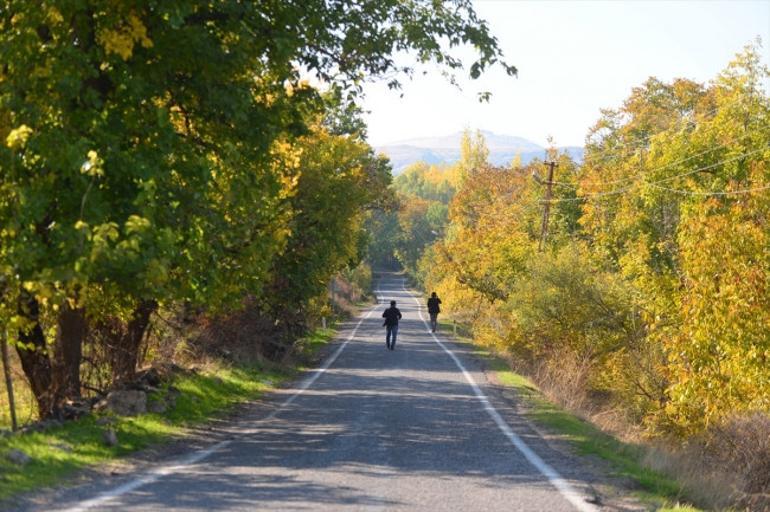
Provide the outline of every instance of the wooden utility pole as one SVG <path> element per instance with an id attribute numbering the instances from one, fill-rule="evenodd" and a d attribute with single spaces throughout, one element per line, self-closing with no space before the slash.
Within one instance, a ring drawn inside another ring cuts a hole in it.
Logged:
<path id="1" fill-rule="evenodd" d="M 18 428 L 15 407 L 15 402 L 14 398 L 12 377 L 9 362 L 8 349 L 6 335 L 4 328 L 0 330 L 0 352 L 2 359 L 3 368 L 6 384 L 6 388 L 8 396 L 9 406 L 11 419 L 12 429 L 15 432 Z"/>
<path id="2" fill-rule="evenodd" d="M 548 175 L 546 183 L 546 193 L 544 203 L 543 220 L 542 218 L 541 235 L 538 250 L 542 252 L 547 235 L 550 209 L 550 204 L 552 193 L 552 191 L 554 168 L 559 164 L 555 161 L 551 160 L 544 163 L 548 166 Z"/>

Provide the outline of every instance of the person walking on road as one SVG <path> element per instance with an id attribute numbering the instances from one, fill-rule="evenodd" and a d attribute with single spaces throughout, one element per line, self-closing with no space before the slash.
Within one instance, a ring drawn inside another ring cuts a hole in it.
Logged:
<path id="1" fill-rule="evenodd" d="M 392 300 L 390 303 L 390 307 L 383 312 L 382 316 L 385 320 L 383 325 L 386 327 L 386 348 L 390 350 L 394 350 L 398 331 L 398 323 L 402 316 L 401 312 L 396 306 L 396 301 Z"/>
<path id="2" fill-rule="evenodd" d="M 431 331 L 435 333 L 437 328 L 437 317 L 440 312 L 440 307 L 441 301 L 437 296 L 436 292 L 432 292 L 431 296 L 427 302 L 427 306 L 430 318 Z"/>

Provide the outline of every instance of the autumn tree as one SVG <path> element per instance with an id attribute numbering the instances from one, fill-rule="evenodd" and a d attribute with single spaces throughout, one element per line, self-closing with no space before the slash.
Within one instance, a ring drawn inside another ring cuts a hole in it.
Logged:
<path id="1" fill-rule="evenodd" d="M 477 57 L 468 70 L 472 78 L 496 63 L 512 74 L 516 70 L 503 61 L 496 40 L 468 2 L 388 1 L 349 3 L 308 2 L 246 3 L 231 0 L 207 4 L 189 0 L 164 4 L 137 0 L 116 3 L 51 1 L 44 4 L 7 0 L 0 6 L 0 135 L 6 144 L 0 153 L 2 198 L 0 202 L 1 269 L 6 283 L 7 324 L 18 333 L 17 348 L 43 417 L 56 414 L 60 403 L 79 394 L 78 371 L 84 335 L 93 328 L 105 333 L 113 353 L 111 370 L 116 381 L 131 379 L 150 317 L 160 305 L 180 301 L 217 309 L 237 307 L 244 293 L 261 294 L 271 280 L 275 260 L 290 244 L 293 198 L 297 192 L 295 140 L 309 133 L 308 121 L 326 109 L 320 93 L 302 82 L 303 72 L 315 76 L 349 105 L 354 105 L 362 80 L 388 76 L 393 88 L 413 70 L 394 63 L 395 51 L 412 52 L 420 62 L 436 61 L 450 74 L 464 69 L 452 51 L 462 43 L 474 46 Z"/>
<path id="2" fill-rule="evenodd" d="M 624 413 L 627 420 L 644 425 L 650 434 L 692 435 L 728 419 L 731 415 L 768 410 L 768 287 L 768 244 L 770 101 L 761 85 L 769 76 L 756 47 L 750 46 L 707 86 L 681 78 L 668 83 L 652 78 L 632 90 L 628 99 L 617 109 L 607 109 L 588 134 L 585 161 L 579 165 L 560 154 L 552 185 L 548 241 L 540 252 L 534 249 L 544 205 L 545 176 L 539 161 L 527 168 L 483 169 L 465 177 L 451 203 L 446 236 L 426 249 L 419 266 L 427 286 L 440 292 L 449 311 L 469 323 L 477 340 L 516 355 L 516 360 L 569 405 L 582 402 Z"/>
<path id="3" fill-rule="evenodd" d="M 283 328 L 291 341 L 304 332 L 310 299 L 324 293 L 329 280 L 343 269 L 356 266 L 362 259 L 360 239 L 364 236 L 363 223 L 369 210 L 378 206 L 386 194 L 391 177 L 388 162 L 384 158 L 375 156 L 373 150 L 355 134 L 333 135 L 322 126 L 316 125 L 310 133 L 298 139 L 294 144 L 297 156 L 296 187 L 288 203 L 292 213 L 287 225 L 288 235 L 285 250 L 273 261 L 270 273 L 271 279 L 262 303 L 275 322 Z"/>

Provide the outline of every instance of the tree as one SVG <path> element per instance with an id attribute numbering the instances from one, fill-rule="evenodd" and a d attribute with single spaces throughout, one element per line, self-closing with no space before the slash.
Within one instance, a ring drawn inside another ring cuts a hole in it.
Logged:
<path id="1" fill-rule="evenodd" d="M 390 169 L 385 159 L 374 155 L 373 150 L 361 140 L 353 136 L 333 135 L 317 125 L 311 133 L 301 138 L 295 143 L 298 156 L 296 174 L 297 188 L 289 201 L 291 216 L 287 226 L 289 234 L 284 251 L 273 261 L 268 291 L 262 301 L 275 323 L 285 327 L 290 342 L 305 330 L 308 302 L 324 292 L 333 275 L 348 267 L 355 267 L 360 261 L 359 249 L 365 212 L 378 204 L 386 193 L 391 178 Z"/>
<path id="2" fill-rule="evenodd" d="M 428 215 L 432 202 L 417 198 L 402 202 L 402 206 L 398 213 L 398 219 L 400 230 L 395 249 L 395 254 L 400 263 L 407 271 L 415 272 L 417 261 L 427 245 L 437 238 L 438 233 L 434 231 L 429 219 Z"/>
<path id="3" fill-rule="evenodd" d="M 460 149 L 460 160 L 456 168 L 456 181 L 455 185 L 459 188 L 466 179 L 472 174 L 481 170 L 488 165 L 488 161 L 489 151 L 486 145 L 486 141 L 478 129 L 474 135 L 469 129 L 465 129 L 462 135 Z"/>
<path id="4" fill-rule="evenodd" d="M 379 209 L 370 212 L 365 221 L 365 235 L 367 239 L 367 246 L 366 250 L 367 258 L 373 268 L 398 269 L 399 263 L 396 257 L 396 246 L 401 236 L 401 229 L 399 224 L 397 210 Z"/>
<path id="5" fill-rule="evenodd" d="M 455 189 L 452 183 L 455 171 L 454 166 L 447 166 L 429 165 L 423 162 L 418 162 L 406 168 L 394 181 L 393 188 L 402 195 L 418 197 L 424 199 L 448 204 L 455 193 Z"/>
<path id="6" fill-rule="evenodd" d="M 693 435 L 747 411 L 769 411 L 768 330 L 770 267 L 767 248 L 770 244 L 770 165 L 770 100 L 760 84 L 770 76 L 756 47 L 749 46 L 708 86 L 682 79 L 668 83 L 652 78 L 635 88 L 620 108 L 606 111 L 589 133 L 585 163 L 579 167 L 565 155 L 557 155 L 548 243 L 543 253 L 532 250 L 539 233 L 543 194 L 541 161 L 522 169 L 481 168 L 464 180 L 450 204 L 447 234 L 423 253 L 419 267 L 428 287 L 441 292 L 448 310 L 469 323 L 477 340 L 513 354 L 542 381 L 572 404 L 588 399 L 593 407 L 618 408 L 653 434 Z"/>
<path id="7" fill-rule="evenodd" d="M 503 61 L 497 43 L 467 0 L 444 3 L 426 1 L 306 2 L 160 2 L 133 0 L 119 3 L 52 1 L 44 5 L 8 0 L 0 6 L 0 136 L 7 143 L 0 153 L 2 199 L 0 203 L 0 268 L 14 291 L 4 297 L 16 312 L 8 322 L 19 330 L 17 348 L 43 417 L 56 414 L 60 403 L 78 392 L 79 353 L 88 329 L 102 330 L 115 348 L 112 372 L 117 381 L 132 378 L 140 345 L 153 310 L 165 302 L 184 301 L 217 309 L 237 307 L 244 292 L 259 294 L 270 281 L 274 260 L 287 247 L 292 198 L 297 189 L 291 163 L 294 139 L 308 133 L 307 121 L 326 108 L 318 91 L 302 83 L 301 69 L 316 76 L 352 105 L 363 80 L 390 75 L 393 88 L 413 69 L 395 65 L 394 51 L 413 52 L 420 61 L 435 61 L 452 73 L 463 66 L 451 53 L 457 45 L 471 44 L 479 56 L 468 69 L 473 78 L 495 63 L 512 75 L 516 70 Z"/>

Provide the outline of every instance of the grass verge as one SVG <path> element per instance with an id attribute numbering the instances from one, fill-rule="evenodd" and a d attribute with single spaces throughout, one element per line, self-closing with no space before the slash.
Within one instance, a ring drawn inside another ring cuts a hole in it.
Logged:
<path id="1" fill-rule="evenodd" d="M 293 377 L 301 367 L 253 366 L 226 367 L 215 365 L 204 371 L 177 376 L 172 384 L 181 391 L 174 408 L 163 414 L 147 414 L 135 417 L 117 417 L 111 426 L 116 432 L 119 444 L 110 448 L 103 441 L 104 426 L 97 424 L 97 417 L 89 416 L 46 431 L 12 436 L 0 439 L 0 503 L 7 502 L 13 495 L 56 484 L 78 469 L 110 461 L 183 434 L 186 428 L 225 413 L 237 404 L 257 397 L 277 384 Z M 311 357 L 335 336 L 334 329 L 318 329 L 298 343 L 303 359 Z M 33 459 L 23 466 L 15 465 L 6 457 L 12 449 L 19 449 Z"/>
<path id="2" fill-rule="evenodd" d="M 480 347 L 464 336 L 459 336 L 455 339 L 461 343 L 471 344 L 476 354 L 484 358 L 500 384 L 514 390 L 524 406 L 524 414 L 535 424 L 567 441 L 578 454 L 595 456 L 608 462 L 614 475 L 628 479 L 639 489 L 633 492 L 639 499 L 659 512 L 677 511 L 682 512 L 701 512 L 703 510 L 681 502 L 683 495 L 683 488 L 674 478 L 646 467 L 643 463 L 646 451 L 644 446 L 624 442 L 609 434 L 548 400 L 530 379 L 513 371 L 505 360 Z M 444 324 L 445 332 L 451 332 L 452 324 Z"/>

